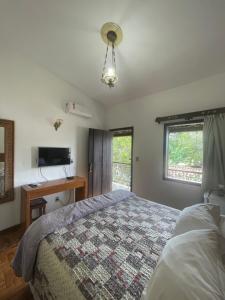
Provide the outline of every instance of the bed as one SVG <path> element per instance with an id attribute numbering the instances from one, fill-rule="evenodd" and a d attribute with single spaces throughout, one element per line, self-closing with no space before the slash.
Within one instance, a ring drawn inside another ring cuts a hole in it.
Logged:
<path id="1" fill-rule="evenodd" d="M 219 207 L 212 204 L 201 203 L 188 207 L 181 211 L 138 197 L 134 194 L 127 191 L 118 190 L 113 192 L 88 199 L 63 207 L 39 218 L 28 228 L 19 244 L 12 266 L 18 276 L 22 276 L 29 284 L 35 300 L 70 300 L 74 299 L 117 300 L 172 300 L 176 299 L 195 300 L 199 299 L 210 300 L 225 300 L 225 219 L 221 216 Z"/>
<path id="2" fill-rule="evenodd" d="M 88 215 L 53 232 L 41 241 L 36 260 L 34 275 L 30 285 L 35 300 L 46 299 L 125 299 L 140 299 L 147 284 L 155 268 L 160 255 L 166 243 L 172 236 L 177 218 L 181 211 L 149 201 L 131 194 L 127 199 Z"/>

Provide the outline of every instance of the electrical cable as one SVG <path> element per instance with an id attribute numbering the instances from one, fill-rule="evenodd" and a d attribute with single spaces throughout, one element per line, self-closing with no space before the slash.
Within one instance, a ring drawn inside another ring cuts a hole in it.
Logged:
<path id="1" fill-rule="evenodd" d="M 68 176 L 69 178 L 68 173 L 66 169 L 66 166 L 64 164 L 63 168 L 65 175 L 66 179 Z"/>
<path id="2" fill-rule="evenodd" d="M 39 169 L 39 170 L 41 177 L 47 182 L 50 180 L 46 179 L 48 178 L 44 176 L 42 170 L 41 166 Z"/>

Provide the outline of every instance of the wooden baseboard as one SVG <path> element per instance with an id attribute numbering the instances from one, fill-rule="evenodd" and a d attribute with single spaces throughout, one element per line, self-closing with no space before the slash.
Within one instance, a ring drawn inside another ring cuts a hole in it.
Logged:
<path id="1" fill-rule="evenodd" d="M 0 231 L 0 234 L 7 234 L 5 233 L 16 231 L 20 229 L 22 225 L 20 224 L 18 224 L 7 228 Z"/>

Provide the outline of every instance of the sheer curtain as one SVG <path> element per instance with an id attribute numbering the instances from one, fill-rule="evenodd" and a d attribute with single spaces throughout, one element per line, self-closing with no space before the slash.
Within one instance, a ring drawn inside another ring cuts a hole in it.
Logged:
<path id="1" fill-rule="evenodd" d="M 203 181 L 202 186 L 203 192 L 213 190 L 213 189 L 218 189 L 218 184 L 225 185 L 225 114 L 221 115 L 217 115 L 206 117 L 204 121 L 203 132 Z"/>

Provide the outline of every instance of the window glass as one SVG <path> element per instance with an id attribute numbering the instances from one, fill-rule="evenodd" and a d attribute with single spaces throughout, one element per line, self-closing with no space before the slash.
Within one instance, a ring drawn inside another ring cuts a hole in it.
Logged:
<path id="1" fill-rule="evenodd" d="M 201 123 L 186 123 L 188 124 L 166 125 L 165 128 L 166 132 L 165 137 L 165 148 L 166 152 L 164 156 L 164 177 L 168 179 L 172 179 L 186 182 L 195 183 L 202 183 L 203 148 L 203 130 L 202 132 L 203 124 Z"/>

